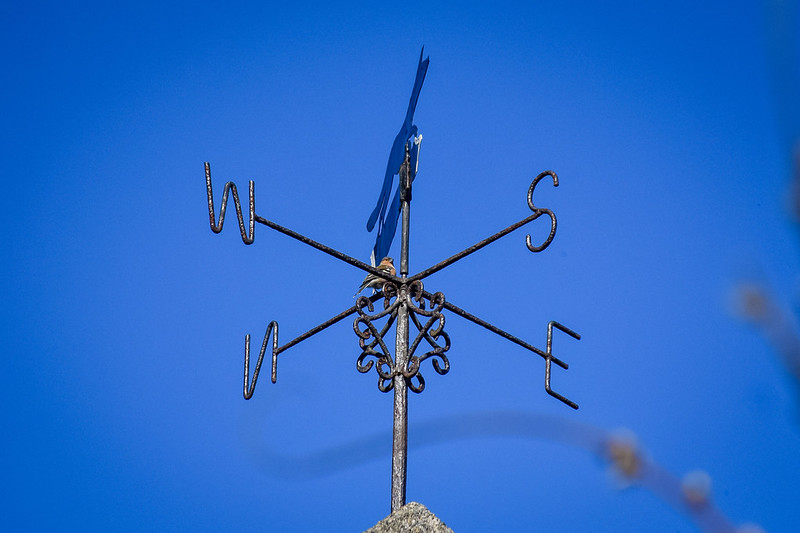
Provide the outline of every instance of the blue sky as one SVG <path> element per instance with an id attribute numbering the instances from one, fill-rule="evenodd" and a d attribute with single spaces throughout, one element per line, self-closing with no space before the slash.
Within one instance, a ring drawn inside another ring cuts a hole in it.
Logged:
<path id="1" fill-rule="evenodd" d="M 557 336 L 554 351 L 571 369 L 554 368 L 553 387 L 581 405 L 575 412 L 544 393 L 542 360 L 452 314 L 448 315 L 451 372 L 440 377 L 427 368 L 427 390 L 410 398 L 408 499 L 424 503 L 457 532 L 503 530 L 699 531 L 691 516 L 639 485 L 622 488 L 604 460 L 571 442 L 564 428 L 580 427 L 589 435 L 629 429 L 650 459 L 678 478 L 700 468 L 712 478 L 713 503 L 735 525 L 757 523 L 767 531 L 788 531 L 800 520 L 795 494 L 800 466 L 797 386 L 764 336 L 730 309 L 735 286 L 750 278 L 769 286 L 782 306 L 798 309 L 798 234 L 785 208 L 791 173 L 790 150 L 800 128 L 789 68 L 775 48 L 774 2 L 562 3 L 431 5 L 212 3 L 135 5 L 8 3 L 0 8 L 3 84 L 0 168 L 5 184 L 2 335 L 3 517 L 13 530 L 364 530 L 388 514 L 392 397 L 377 390 L 375 374 L 356 373 L 357 339 L 348 320 L 280 355 L 277 385 L 262 379 L 251 402 L 241 398 L 244 335 L 259 340 L 271 319 L 279 321 L 282 341 L 292 338 L 349 306 L 363 273 L 260 225 L 253 246 L 243 245 L 233 224 L 215 236 L 208 225 L 202 162 L 210 161 L 218 203 L 224 181 L 256 182 L 256 213 L 367 262 L 375 237 L 363 228 L 379 191 L 389 149 L 404 116 L 421 45 L 432 59 L 414 118 L 424 138 L 412 209 L 410 270 L 417 272 L 530 214 L 524 197 L 533 178 L 547 168 L 559 173 L 560 187 L 539 184 L 535 200 L 558 215 L 558 234 L 546 252 L 531 255 L 520 230 L 425 281 L 455 304 L 543 348 L 547 322 L 555 319 L 582 334 L 581 341 Z M 544 219 L 528 226 L 535 237 L 547 231 Z"/>

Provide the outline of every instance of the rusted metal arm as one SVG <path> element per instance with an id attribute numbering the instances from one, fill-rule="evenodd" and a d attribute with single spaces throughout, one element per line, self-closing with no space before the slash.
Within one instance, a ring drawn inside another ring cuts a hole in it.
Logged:
<path id="1" fill-rule="evenodd" d="M 281 353 L 355 313 L 357 309 L 355 305 L 345 310 L 328 320 L 311 329 L 283 345 L 278 346 L 278 324 L 275 320 L 268 324 L 253 374 L 252 383 L 249 379 L 250 353 L 250 335 L 246 334 L 245 343 L 244 380 L 244 399 L 252 398 L 270 336 L 272 333 L 272 368 L 271 379 L 274 384 L 277 379 L 277 356 Z M 372 302 L 382 298 L 382 294 L 376 294 L 367 298 Z"/>
<path id="2" fill-rule="evenodd" d="M 558 186 L 558 179 L 555 172 L 548 170 L 539 174 L 532 182 L 527 195 L 528 205 L 533 214 L 515 223 L 487 238 L 444 260 L 408 278 L 410 281 L 421 280 L 439 271 L 486 246 L 521 227 L 535 220 L 545 213 L 551 220 L 551 228 L 548 236 L 542 244 L 536 246 L 532 244 L 530 235 L 526 235 L 526 244 L 531 252 L 540 252 L 547 248 L 554 238 L 557 227 L 556 215 L 549 209 L 536 207 L 533 202 L 533 191 L 540 180 L 549 175 L 552 179 L 554 186 Z"/>
<path id="3" fill-rule="evenodd" d="M 551 369 L 551 361 L 564 369 L 568 369 L 568 364 L 552 355 L 552 331 L 554 327 L 568 334 L 579 341 L 581 336 L 577 333 L 555 321 L 548 322 L 546 351 L 544 351 L 493 325 L 481 319 L 448 301 L 444 301 L 443 307 L 462 317 L 516 344 L 541 356 L 545 361 L 545 389 L 547 393 L 574 409 L 578 409 L 578 405 L 562 395 L 552 390 L 550 383 Z M 433 296 L 426 291 L 423 295 L 429 299 Z"/>
<path id="4" fill-rule="evenodd" d="M 210 225 L 213 232 L 218 233 L 222 231 L 229 193 L 232 193 L 243 242 L 248 245 L 254 243 L 254 223 L 257 222 L 273 229 L 364 271 L 373 274 L 382 279 L 398 283 L 400 279 L 339 251 L 318 242 L 290 229 L 255 214 L 254 182 L 249 180 L 249 223 L 250 235 L 248 236 L 245 229 L 244 219 L 236 185 L 230 181 L 225 184 L 218 223 L 216 222 L 210 169 L 210 165 L 206 161 L 205 169 Z"/>

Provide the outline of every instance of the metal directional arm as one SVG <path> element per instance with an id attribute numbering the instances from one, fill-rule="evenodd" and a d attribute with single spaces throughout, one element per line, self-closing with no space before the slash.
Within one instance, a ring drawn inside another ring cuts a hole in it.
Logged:
<path id="1" fill-rule="evenodd" d="M 221 232 L 228 200 L 228 193 L 232 192 L 243 242 L 251 245 L 254 241 L 254 222 L 260 223 L 362 270 L 374 274 L 382 279 L 396 283 L 401 281 L 399 277 L 389 275 L 382 271 L 335 249 L 327 246 L 283 226 L 255 214 L 254 181 L 249 181 L 250 203 L 249 219 L 250 237 L 246 233 L 241 206 L 235 184 L 231 181 L 225 184 L 219 219 L 217 224 L 215 218 L 210 166 L 206 161 L 205 168 L 210 224 L 215 233 Z M 547 170 L 541 173 L 533 180 L 528 192 L 528 204 L 533 214 L 429 268 L 409 277 L 408 282 L 424 279 L 486 246 L 519 228 L 537 219 L 545 213 L 551 219 L 551 230 L 543 243 L 537 246 L 532 245 L 530 235 L 526 235 L 526 244 L 531 251 L 540 252 L 547 248 L 554 238 L 557 227 L 557 218 L 551 209 L 536 207 L 533 202 L 533 192 L 539 181 L 546 176 L 552 177 L 554 186 L 558 186 L 558 178 L 555 172 Z"/>
<path id="2" fill-rule="evenodd" d="M 278 323 L 275 321 L 269 322 L 253 374 L 252 383 L 249 379 L 250 353 L 250 335 L 246 334 L 245 343 L 244 382 L 244 398 L 250 400 L 253 394 L 267 348 L 267 344 L 271 333 L 273 338 L 272 355 L 272 368 L 271 381 L 276 384 L 277 376 L 277 355 L 294 346 L 355 313 L 358 308 L 354 305 L 328 320 L 311 329 L 283 345 L 278 346 Z M 373 295 L 368 298 L 371 303 L 383 297 L 380 295 Z"/>
<path id="3" fill-rule="evenodd" d="M 391 504 L 392 511 L 399 509 L 406 501 L 407 440 L 407 409 L 408 389 L 419 394 L 426 387 L 420 369 L 422 361 L 430 358 L 436 374 L 445 375 L 449 370 L 450 364 L 446 354 L 450 347 L 449 335 L 444 331 L 445 319 L 441 310 L 448 310 L 487 329 L 544 358 L 545 362 L 545 391 L 575 410 L 578 405 L 550 388 L 551 361 L 567 370 L 568 364 L 552 355 L 552 335 L 554 327 L 580 340 L 580 335 L 554 321 L 548 322 L 546 350 L 542 350 L 471 314 L 446 300 L 442 293 L 431 294 L 425 291 L 421 280 L 439 271 L 544 215 L 550 218 L 550 233 L 540 245 L 532 245 L 530 234 L 526 236 L 526 245 L 531 252 L 539 252 L 547 248 L 555 236 L 557 225 L 556 216 L 550 209 L 534 206 L 533 193 L 538 182 L 549 176 L 558 187 L 558 176 L 552 171 L 541 172 L 532 182 L 528 191 L 528 205 L 533 214 L 429 268 L 409 277 L 408 243 L 409 237 L 411 186 L 408 145 L 400 172 L 399 196 L 401 205 L 402 235 L 399 276 L 394 276 L 255 214 L 254 181 L 249 182 L 248 234 L 236 186 L 233 182 L 225 183 L 218 222 L 215 213 L 209 162 L 205 164 L 205 171 L 210 225 L 215 234 L 222 231 L 229 193 L 233 194 L 240 234 L 245 245 L 254 243 L 255 221 L 366 272 L 370 273 L 385 281 L 381 291 L 369 297 L 360 296 L 354 305 L 283 345 L 278 346 L 278 324 L 275 320 L 268 324 L 251 381 L 250 376 L 250 334 L 245 336 L 245 352 L 243 394 L 245 399 L 252 398 L 270 338 L 272 342 L 272 383 L 277 381 L 277 356 L 282 352 L 351 315 L 358 313 L 353 325 L 362 352 L 355 364 L 359 372 L 366 373 L 374 366 L 379 376 L 378 387 L 383 392 L 394 391 Z M 396 329 L 394 357 L 383 338 L 392 325 Z M 374 312 L 373 302 L 384 298 L 383 311 Z M 409 325 L 415 326 L 417 332 L 412 340 Z M 387 320 L 382 327 L 375 322 L 381 319 Z"/>
<path id="4" fill-rule="evenodd" d="M 233 181 L 225 184 L 218 223 L 216 222 L 210 166 L 206 161 L 205 169 L 210 225 L 215 234 L 222 231 L 229 193 L 233 195 L 242 240 L 246 245 L 254 242 L 254 223 L 258 222 L 336 258 L 381 278 L 396 285 L 411 284 L 439 271 L 525 225 L 545 214 L 551 219 L 551 230 L 543 243 L 537 246 L 532 245 L 530 235 L 526 236 L 526 245 L 532 252 L 541 252 L 551 243 L 556 233 L 557 223 L 555 215 L 550 209 L 536 207 L 533 201 L 533 193 L 538 182 L 548 175 L 552 178 L 554 186 L 558 186 L 558 176 L 552 171 L 541 172 L 531 183 L 527 194 L 528 205 L 533 214 L 439 263 L 413 276 L 404 279 L 392 276 L 350 256 L 255 214 L 254 181 L 249 181 L 249 237 L 246 230 L 238 192 Z M 272 359 L 272 382 L 276 381 L 278 354 L 347 317 L 357 312 L 357 306 L 353 306 L 280 347 L 278 345 L 278 324 L 274 321 L 268 324 L 251 383 L 249 379 L 250 349 L 250 335 L 246 335 L 245 356 L 244 398 L 248 399 L 252 397 L 270 336 L 273 340 Z M 547 350 L 543 351 L 489 323 L 446 301 L 443 307 L 543 357 L 546 361 L 546 392 L 577 410 L 578 405 L 550 389 L 550 361 L 567 370 L 568 365 L 551 354 L 552 326 L 556 327 L 578 339 L 579 335 L 555 322 L 548 324 L 548 341 Z M 407 273 L 407 236 L 405 234 L 401 260 L 401 274 Z M 400 176 L 408 173 L 408 153 Z M 405 232 L 407 233 L 408 221 L 404 220 Z M 434 296 L 426 292 L 425 296 L 430 300 Z M 380 296 L 373 296 L 369 301 L 376 301 Z M 410 188 L 410 183 L 405 185 L 406 190 Z M 403 202 L 408 205 L 406 196 Z M 407 207 L 404 216 L 408 213 Z"/>
<path id="5" fill-rule="evenodd" d="M 533 202 L 533 192 L 539 181 L 546 176 L 551 176 L 554 186 L 558 187 L 558 178 L 555 172 L 549 170 L 541 173 L 533 180 L 528 192 L 528 205 L 534 213 L 524 219 L 477 243 L 429 268 L 409 277 L 409 281 L 421 280 L 439 271 L 486 246 L 519 228 L 535 220 L 545 213 L 551 219 L 551 228 L 548 236 L 544 242 L 537 246 L 532 245 L 530 235 L 525 236 L 527 247 L 533 252 L 540 252 L 547 248 L 555 236 L 557 225 L 556 215 L 549 209 L 536 207 Z"/>
<path id="6" fill-rule="evenodd" d="M 524 348 L 537 354 L 546 359 L 548 356 L 546 352 L 493 325 L 490 323 L 481 319 L 448 301 L 444 303 L 444 308 L 504 338 Z M 568 364 L 555 357 L 551 357 L 553 362 L 564 369 L 568 369 Z M 430 293 L 426 293 L 426 296 L 431 297 Z"/>
<path id="7" fill-rule="evenodd" d="M 250 180 L 249 185 L 250 198 L 249 207 L 249 217 L 250 237 L 246 234 L 241 206 L 237 191 L 236 185 L 230 181 L 225 184 L 219 219 L 219 223 L 215 223 L 215 216 L 211 176 L 209 163 L 205 162 L 205 171 L 210 223 L 212 231 L 219 234 L 222 230 L 228 199 L 228 193 L 232 192 L 243 242 L 248 245 L 254 243 L 254 221 L 262 224 L 338 259 L 387 281 L 399 282 L 400 278 L 389 275 L 385 272 L 339 251 L 318 242 L 294 231 L 255 214 L 254 182 Z"/>
<path id="8" fill-rule="evenodd" d="M 568 364 L 552 355 L 552 329 L 555 327 L 565 332 L 580 341 L 581 336 L 577 333 L 555 321 L 548 323 L 546 351 L 544 351 L 493 325 L 486 321 L 481 319 L 448 301 L 443 304 L 444 308 L 522 347 L 539 355 L 544 358 L 546 363 L 545 370 L 545 386 L 546 392 L 574 409 L 578 409 L 578 405 L 565 397 L 552 390 L 550 384 L 550 365 L 551 361 L 564 369 L 568 369 Z M 425 297 L 430 298 L 434 297 L 430 293 L 424 292 Z"/>

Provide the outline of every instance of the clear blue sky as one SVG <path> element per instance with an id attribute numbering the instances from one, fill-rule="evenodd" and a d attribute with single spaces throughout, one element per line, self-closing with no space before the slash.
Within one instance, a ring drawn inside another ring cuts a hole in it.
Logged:
<path id="1" fill-rule="evenodd" d="M 600 457 L 566 443 L 549 419 L 611 432 L 628 427 L 649 457 L 678 478 L 699 468 L 711 475 L 714 504 L 735 524 L 758 523 L 767 531 L 789 531 L 799 523 L 800 425 L 797 386 L 763 336 L 730 311 L 731 292 L 750 276 L 769 284 L 787 307 L 798 304 L 798 235 L 784 208 L 798 110 L 775 84 L 768 5 L 758 2 L 560 3 L 393 4 L 213 3 L 58 4 L 10 2 L 0 7 L 0 173 L 4 183 L 1 388 L 3 440 L 1 516 L 11 530 L 362 531 L 388 514 L 392 396 L 378 392 L 375 374 L 356 373 L 357 339 L 348 320 L 282 354 L 275 386 L 264 377 L 249 403 L 241 396 L 244 335 L 260 340 L 268 321 L 278 320 L 285 341 L 350 306 L 363 273 L 259 225 L 253 246 L 244 246 L 232 221 L 219 236 L 209 230 L 202 162 L 211 162 L 218 203 L 224 180 L 256 181 L 256 213 L 366 261 L 375 238 L 363 228 L 379 192 L 388 152 L 406 109 L 421 44 L 432 58 L 415 117 L 424 139 L 412 206 L 411 271 L 420 270 L 530 214 L 524 197 L 533 177 L 547 168 L 557 171 L 562 186 L 539 185 L 536 202 L 557 212 L 560 227 L 552 246 L 539 255 L 526 250 L 523 229 L 428 279 L 426 289 L 443 291 L 450 301 L 543 348 L 547 321 L 555 319 L 584 335 L 579 342 L 560 335 L 553 350 L 572 366 L 553 370 L 554 388 L 581 404 L 575 412 L 545 394 L 541 359 L 450 314 L 451 372 L 443 377 L 426 370 L 427 390 L 411 397 L 408 499 L 424 503 L 456 531 L 698 531 L 690 517 L 641 486 L 621 489 Z M 509 427 L 510 438 L 477 424 L 475 439 L 435 431 L 436 422 L 511 411 L 548 419 L 530 428 Z M 530 227 L 535 237 L 547 230 L 542 219 Z"/>

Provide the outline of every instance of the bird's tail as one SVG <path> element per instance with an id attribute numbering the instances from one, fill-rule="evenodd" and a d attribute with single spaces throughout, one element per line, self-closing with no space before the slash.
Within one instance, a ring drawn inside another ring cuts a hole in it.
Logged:
<path id="1" fill-rule="evenodd" d="M 366 279 L 361 285 L 358 290 L 353 296 L 353 298 L 354 298 L 360 294 L 366 287 L 368 283 L 368 282 Z"/>

